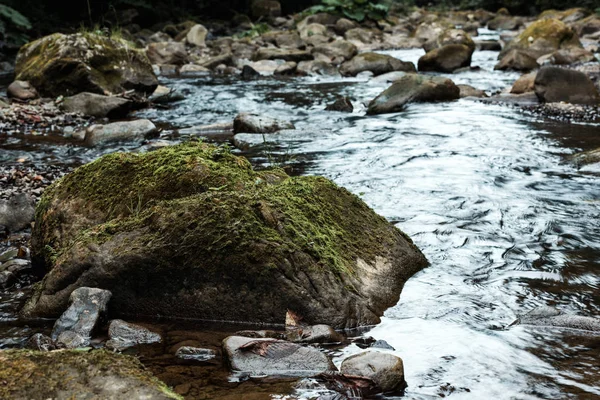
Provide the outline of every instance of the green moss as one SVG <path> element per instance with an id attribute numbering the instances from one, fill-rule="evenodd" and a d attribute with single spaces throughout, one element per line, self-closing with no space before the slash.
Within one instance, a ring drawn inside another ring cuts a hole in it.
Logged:
<path id="1" fill-rule="evenodd" d="M 100 373 L 108 378 L 116 378 L 127 382 L 128 386 L 139 387 L 155 395 L 161 394 L 168 398 L 181 399 L 181 397 L 172 392 L 165 384 L 154 377 L 146 371 L 137 359 L 102 350 L 89 352 L 69 351 L 42 352 L 25 350 L 9 350 L 0 352 L 0 361 L 2 365 L 0 369 L 0 398 L 44 398 L 55 397 L 58 393 L 75 395 L 89 389 L 88 384 L 88 379 L 92 379 Z"/>

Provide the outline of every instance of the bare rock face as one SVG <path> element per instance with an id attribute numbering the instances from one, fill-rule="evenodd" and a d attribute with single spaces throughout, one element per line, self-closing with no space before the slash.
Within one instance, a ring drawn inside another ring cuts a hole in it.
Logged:
<path id="1" fill-rule="evenodd" d="M 66 308 L 70 294 L 79 287 L 97 287 L 112 291 L 111 308 L 113 315 L 147 315 L 219 320 L 279 323 L 289 309 L 293 309 L 311 325 L 326 323 L 336 329 L 376 324 L 385 310 L 396 304 L 405 281 L 428 263 L 407 236 L 369 208 L 357 197 L 326 179 L 318 177 L 289 177 L 280 170 L 254 172 L 246 159 L 232 155 L 227 149 L 200 143 L 188 143 L 145 153 L 113 153 L 84 166 L 47 188 L 37 210 L 35 227 L 31 237 L 34 265 L 47 271 L 46 277 L 23 310 L 25 316 L 57 316 Z"/>
<path id="2" fill-rule="evenodd" d="M 101 94 L 120 93 L 132 89 L 144 94 L 151 94 L 159 84 L 153 72 L 151 65 L 143 51 L 135 49 L 132 45 L 122 39 L 113 39 L 97 34 L 78 34 L 66 35 L 58 33 L 37 40 L 22 47 L 17 56 L 15 71 L 17 80 L 28 81 L 44 96 L 55 97 L 61 95 L 69 96 L 82 92 L 89 92 Z"/>
<path id="3" fill-rule="evenodd" d="M 0 399 L 68 399 L 81 398 L 82 394 L 92 394 L 96 398 L 122 400 L 140 399 L 155 400 L 181 399 L 164 384 L 147 372 L 139 361 L 135 358 L 105 351 L 82 352 L 78 351 L 58 351 L 46 352 L 23 350 L 0 351 L 0 378 L 3 383 L 0 387 Z"/>

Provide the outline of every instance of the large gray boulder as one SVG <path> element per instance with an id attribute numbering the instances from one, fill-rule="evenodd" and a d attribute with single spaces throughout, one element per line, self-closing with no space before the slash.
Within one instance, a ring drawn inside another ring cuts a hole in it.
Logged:
<path id="1" fill-rule="evenodd" d="M 370 102 L 367 110 L 367 114 L 381 114 L 402 111 L 408 103 L 419 102 L 434 102 L 455 100 L 460 98 L 460 89 L 449 79 L 441 77 L 426 76 L 415 74 L 407 74 L 396 81 L 387 89 Z"/>
<path id="2" fill-rule="evenodd" d="M 103 125 L 93 125 L 87 128 L 85 132 L 84 143 L 89 146 L 95 146 L 108 143 L 123 141 L 127 141 L 142 140 L 158 131 L 156 127 L 151 121 L 144 119 L 139 120 L 116 122 Z"/>
<path id="3" fill-rule="evenodd" d="M 310 325 L 326 323 L 337 329 L 376 324 L 385 310 L 397 303 L 403 286 L 408 278 L 427 265 L 425 258 L 408 237 L 365 205 L 358 197 L 321 177 L 289 177 L 280 170 L 254 171 L 247 160 L 233 155 L 225 148 L 192 142 L 143 153 L 112 153 L 82 167 L 46 189 L 38 207 L 32 239 L 32 255 L 35 265 L 48 272 L 23 310 L 24 316 L 51 317 L 63 312 L 73 289 L 85 286 L 112 290 L 111 316 L 132 315 L 164 316 L 212 320 L 280 323 L 289 309 L 295 310 Z"/>
<path id="4" fill-rule="evenodd" d="M 394 71 L 416 72 L 414 64 L 410 62 L 405 62 L 391 56 L 375 53 L 362 53 L 357 55 L 349 61 L 342 64 L 340 68 L 340 73 L 345 76 L 354 76 L 365 71 L 370 71 L 375 75 L 379 75 Z"/>
<path id="5" fill-rule="evenodd" d="M 535 78 L 534 89 L 536 94 L 541 102 L 565 102 L 575 104 L 595 105 L 600 104 L 600 94 L 594 84 L 587 75 L 582 72 L 556 67 L 545 67 L 539 70 Z"/>
<path id="6" fill-rule="evenodd" d="M 539 68 L 539 64 L 538 64 L 536 59 L 526 52 L 518 49 L 513 49 L 504 55 L 494 68 L 496 70 L 511 70 L 528 72 L 533 70 Z"/>
<path id="7" fill-rule="evenodd" d="M 257 339 L 238 336 L 230 336 L 223 341 L 223 353 L 227 360 L 231 369 L 236 372 L 248 373 L 252 375 L 265 375 L 307 377 L 313 376 L 324 372 L 337 370 L 327 355 L 313 347 L 304 347 L 298 344 L 276 339 Z"/>
<path id="8" fill-rule="evenodd" d="M 144 52 L 136 49 L 124 40 L 108 38 L 102 35 L 83 33 L 68 35 L 57 33 L 37 40 L 22 47 L 17 56 L 15 71 L 17 80 L 29 81 L 42 96 L 55 97 L 61 95 L 72 95 L 82 92 L 89 92 L 101 94 L 118 93 L 133 89 L 143 94 L 151 94 L 159 83 Z"/>
<path id="9" fill-rule="evenodd" d="M 418 70 L 421 71 L 446 72 L 453 72 L 458 69 L 470 66 L 472 56 L 474 49 L 462 44 L 449 44 L 431 51 L 420 58 L 418 62 Z"/>
<path id="10" fill-rule="evenodd" d="M 89 398 L 123 400 L 141 399 L 154 400 L 182 399 L 145 369 L 139 361 L 133 357 L 125 356 L 106 351 L 83 352 L 79 351 L 57 351 L 45 352 L 25 350 L 0 351 L 0 359 L 2 382 L 0 386 L 0 399 L 74 399 Z"/>

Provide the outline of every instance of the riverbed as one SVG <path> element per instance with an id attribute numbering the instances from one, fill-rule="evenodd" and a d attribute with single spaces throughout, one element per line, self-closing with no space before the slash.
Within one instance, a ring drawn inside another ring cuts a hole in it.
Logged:
<path id="1" fill-rule="evenodd" d="M 487 104 L 473 99 L 433 104 L 412 104 L 401 113 L 367 117 L 365 104 L 390 85 L 386 82 L 366 76 L 352 77 L 263 78 L 245 82 L 236 76 L 205 76 L 188 79 L 163 79 L 162 83 L 183 93 L 187 98 L 168 109 L 152 109 L 137 113 L 165 126 L 161 138 L 141 145 L 133 143 L 99 149 L 84 148 L 65 138 L 0 135 L 0 163 L 38 166 L 59 164 L 71 168 L 116 150 L 147 151 L 163 140 L 174 142 L 190 139 L 177 133 L 177 128 L 231 121 L 238 112 L 252 112 L 294 122 L 296 130 L 256 138 L 247 151 L 236 151 L 248 156 L 257 168 L 278 165 L 297 175 L 323 175 L 358 195 L 371 207 L 409 235 L 432 264 L 407 282 L 399 303 L 387 311 L 382 323 L 364 334 L 386 340 L 404 361 L 408 386 L 404 399 L 454 398 L 479 399 L 600 398 L 600 337 L 558 329 L 509 325 L 520 315 L 540 306 L 554 306 L 568 313 L 600 318 L 600 167 L 577 168 L 568 158 L 574 152 L 600 147 L 600 124 L 554 122 L 506 105 Z M 477 51 L 472 64 L 482 68 L 448 75 L 456 84 L 468 84 L 492 94 L 512 85 L 519 74 L 493 70 L 498 52 Z M 14 311 L 27 293 L 26 289 L 0 294 L 0 347 L 19 346 L 36 328 L 19 324 Z M 348 96 L 356 108 L 351 114 L 323 111 L 337 96 Z M 383 52 L 404 60 L 416 62 L 424 51 L 418 49 Z M 363 351 L 353 344 L 334 353 L 337 365 L 345 356 Z M 283 395 L 276 384 L 263 395 Z M 494 38 L 495 34 L 483 29 L 481 37 Z"/>

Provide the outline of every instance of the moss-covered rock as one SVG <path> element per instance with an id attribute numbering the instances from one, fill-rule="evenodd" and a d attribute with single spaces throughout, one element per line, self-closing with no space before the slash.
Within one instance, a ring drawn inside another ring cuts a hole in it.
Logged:
<path id="1" fill-rule="evenodd" d="M 71 95 L 82 92 L 89 92 L 102 94 L 117 93 L 133 89 L 142 93 L 152 94 L 158 83 L 151 66 L 143 51 L 137 50 L 124 40 L 91 33 L 82 33 L 67 35 L 57 33 L 37 40 L 22 47 L 17 56 L 15 71 L 18 80 L 28 81 L 44 96 Z"/>
<path id="2" fill-rule="evenodd" d="M 296 311 L 310 323 L 327 323 L 336 327 L 350 327 L 377 323 L 384 310 L 397 302 L 404 282 L 427 264 L 425 258 L 405 235 L 371 210 L 356 196 L 321 177 L 289 177 L 280 170 L 256 172 L 244 158 L 234 156 L 226 149 L 198 143 L 190 143 L 143 154 L 111 154 L 78 169 L 47 189 L 38 207 L 32 245 L 36 265 L 45 267 L 48 272 L 35 295 L 25 307 L 24 314 L 30 316 L 56 316 L 64 309 L 70 292 L 83 285 L 112 290 L 111 313 L 118 315 L 139 315 L 281 323 L 288 308 Z"/>
<path id="3" fill-rule="evenodd" d="M 0 399 L 73 399 L 78 398 L 143 399 L 181 399 L 178 395 L 170 391 L 166 385 L 144 370 L 142 364 L 134 358 L 105 351 L 82 352 L 78 351 L 62 351 L 44 352 L 24 350 L 0 351 Z"/>
<path id="4" fill-rule="evenodd" d="M 508 43 L 500 54 L 499 59 L 503 58 L 506 54 L 513 50 L 521 50 L 525 51 L 534 58 L 538 58 L 546 54 L 552 53 L 560 49 L 565 49 L 574 47 L 578 48 L 582 47 L 576 32 L 559 20 L 550 18 L 538 20 L 533 23 L 512 41 Z"/>

